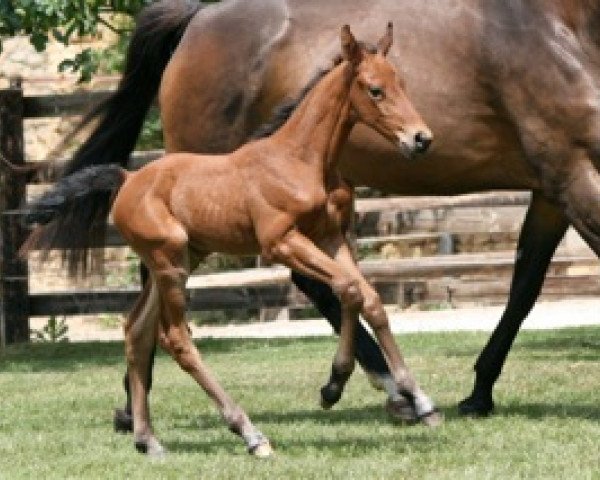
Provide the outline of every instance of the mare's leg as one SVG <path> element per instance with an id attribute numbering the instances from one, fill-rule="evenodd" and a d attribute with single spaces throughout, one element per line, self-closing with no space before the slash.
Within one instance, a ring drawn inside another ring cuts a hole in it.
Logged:
<path id="1" fill-rule="evenodd" d="M 539 295 L 552 257 L 568 226 L 565 216 L 557 206 L 551 204 L 538 193 L 534 193 L 519 238 L 513 276 L 507 306 L 498 324 L 480 355 L 475 365 L 476 378 L 473 393 L 459 404 L 460 413 L 468 415 L 488 415 L 493 409 L 492 389 L 500 374 L 509 351 L 522 323 L 532 308 Z"/>

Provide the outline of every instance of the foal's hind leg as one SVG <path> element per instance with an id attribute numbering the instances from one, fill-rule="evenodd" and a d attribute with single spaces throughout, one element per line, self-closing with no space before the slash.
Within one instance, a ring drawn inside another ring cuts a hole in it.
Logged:
<path id="1" fill-rule="evenodd" d="M 123 379 L 123 384 L 126 395 L 126 402 L 124 408 L 116 408 L 114 415 L 114 428 L 116 432 L 126 433 L 133 432 L 132 403 L 129 375 L 126 369 Z M 147 269 L 142 263 L 141 267 L 142 277 L 142 291 L 136 302 L 132 311 L 129 316 L 130 318 L 137 315 L 147 299 L 150 288 L 148 273 Z M 148 395 L 152 386 L 152 376 L 155 352 L 156 352 L 156 341 L 151 352 L 147 375 L 147 380 L 146 389 Z"/>
<path id="2" fill-rule="evenodd" d="M 243 438 L 250 453 L 259 456 L 269 456 L 272 451 L 268 440 L 251 422 L 247 415 L 227 394 L 203 362 L 199 353 L 192 341 L 185 319 L 186 296 L 185 285 L 188 274 L 187 243 L 182 234 L 180 239 L 172 237 L 163 243 L 161 248 L 153 249 L 146 262 L 158 287 L 161 309 L 159 334 L 161 344 L 173 357 L 182 369 L 191 375 L 215 403 L 230 430 Z M 175 232 L 179 229 L 175 227 L 170 231 Z"/>
<path id="3" fill-rule="evenodd" d="M 145 287 L 138 302 L 129 317 L 125 327 L 125 343 L 128 366 L 128 376 L 132 399 L 132 408 L 134 439 L 135 445 L 138 450 L 153 456 L 159 456 L 163 454 L 164 450 L 153 434 L 151 425 L 148 401 L 148 373 L 150 369 L 151 356 L 156 340 L 159 310 L 159 300 L 157 287 L 153 282 L 149 282 Z"/>

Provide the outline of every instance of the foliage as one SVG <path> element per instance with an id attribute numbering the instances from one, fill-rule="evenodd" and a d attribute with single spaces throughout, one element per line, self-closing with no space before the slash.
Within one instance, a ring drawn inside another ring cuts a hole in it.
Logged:
<path id="1" fill-rule="evenodd" d="M 463 332 L 398 336 L 409 364 L 446 416 L 446 423 L 439 429 L 392 424 L 382 408 L 385 394 L 372 389 L 358 366 L 340 403 L 328 412 L 318 408 L 317 391 L 328 375 L 335 346 L 335 338 L 259 340 L 236 339 L 226 340 L 203 339 L 197 342 L 204 358 L 224 387 L 274 443 L 276 455 L 265 462 L 252 458 L 245 451 L 242 440 L 230 433 L 202 390 L 166 354 L 158 353 L 151 400 L 153 425 L 169 453 L 162 462 L 153 462 L 135 452 L 132 436 L 112 433 L 111 416 L 114 408 L 123 404 L 124 344 L 115 342 L 15 345 L 0 354 L 0 387 L 3 408 L 0 417 L 0 477 L 13 480 L 37 478 L 51 479 L 80 478 L 180 479 L 185 478 L 228 479 L 246 478 L 325 479 L 591 479 L 598 478 L 598 439 L 600 435 L 600 391 L 597 380 L 600 357 L 600 327 L 520 333 L 496 390 L 497 413 L 488 419 L 476 421 L 458 417 L 454 406 L 472 386 L 472 364 L 488 334 Z"/>
<path id="2" fill-rule="evenodd" d="M 78 38 L 97 35 L 100 28 L 106 28 L 114 32 L 125 41 L 133 24 L 132 19 L 144 5 L 149 4 L 151 0 L 0 0 L 0 38 L 17 35 L 27 35 L 33 46 L 39 51 L 44 51 L 51 36 L 64 45 L 68 45 Z M 89 80 L 97 70 L 100 59 L 107 54 L 102 54 L 86 48 L 73 58 L 65 60 L 61 65 L 61 69 L 79 72 L 82 80 Z M 0 40 L 0 53 L 3 46 Z"/>
<path id="3" fill-rule="evenodd" d="M 51 343 L 64 342 L 68 342 L 68 326 L 66 322 L 66 318 L 64 317 L 58 320 L 56 316 L 51 316 L 41 330 L 31 330 L 32 340 L 40 342 L 47 342 Z"/>

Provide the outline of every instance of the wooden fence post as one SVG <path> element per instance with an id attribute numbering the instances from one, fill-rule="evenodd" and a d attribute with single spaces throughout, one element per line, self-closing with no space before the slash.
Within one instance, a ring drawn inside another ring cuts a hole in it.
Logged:
<path id="1" fill-rule="evenodd" d="M 0 265 L 2 308 L 0 331 L 0 345 L 18 342 L 25 342 L 29 340 L 28 275 L 27 262 L 18 258 L 17 250 L 26 237 L 26 233 L 17 216 L 10 211 L 19 208 L 24 200 L 26 191 L 26 177 L 19 175 L 12 175 L 8 169 L 1 167 L 2 178 L 0 195 L 1 229 L 2 255 Z M 10 83 L 10 89 L 0 90 L 0 154 L 13 165 L 24 165 L 23 109 L 23 93 L 20 78 L 13 78 Z"/>

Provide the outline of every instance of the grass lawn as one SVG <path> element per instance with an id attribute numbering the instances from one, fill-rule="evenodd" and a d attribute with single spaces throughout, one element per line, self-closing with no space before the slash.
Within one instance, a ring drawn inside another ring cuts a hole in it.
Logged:
<path id="1" fill-rule="evenodd" d="M 227 431 L 206 395 L 165 354 L 158 357 L 151 403 L 156 434 L 170 452 L 163 461 L 151 461 L 134 451 L 131 436 L 112 432 L 112 409 L 122 403 L 123 345 L 118 343 L 42 344 L 10 348 L 0 356 L 0 479 L 107 479 L 218 478 L 298 479 L 471 479 L 554 478 L 559 479 L 600 478 L 600 327 L 546 332 L 524 332 L 519 336 L 496 390 L 497 414 L 483 421 L 458 418 L 454 405 L 471 389 L 473 362 L 488 336 L 481 333 L 416 334 L 398 336 L 408 360 L 423 385 L 445 413 L 446 423 L 439 429 L 392 424 L 382 409 L 384 395 L 372 389 L 358 368 L 339 404 L 331 411 L 319 410 L 317 392 L 328 373 L 335 346 L 335 338 L 280 340 L 200 340 L 199 348 L 226 388 L 275 445 L 276 456 L 262 461 L 246 455 L 242 441 Z"/>

